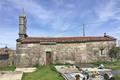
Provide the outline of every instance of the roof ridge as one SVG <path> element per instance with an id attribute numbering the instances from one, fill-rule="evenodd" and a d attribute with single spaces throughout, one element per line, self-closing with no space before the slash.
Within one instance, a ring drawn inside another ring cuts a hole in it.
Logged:
<path id="1" fill-rule="evenodd" d="M 33 43 L 46 42 L 59 42 L 57 43 L 64 42 L 83 42 L 96 41 L 112 41 L 117 40 L 109 37 L 103 36 L 91 36 L 81 37 L 77 36 L 79 37 L 28 37 L 22 40 L 21 41 L 21 42 L 26 43 Z"/>
<path id="2" fill-rule="evenodd" d="M 116 40 L 117 39 L 109 35 L 105 35 L 107 36 L 103 36 L 109 38 Z"/>
<path id="3" fill-rule="evenodd" d="M 80 36 L 73 36 L 61 37 L 36 37 L 32 36 L 34 37 L 30 36 L 32 37 L 26 37 L 29 38 L 94 38 L 98 37 L 96 38 L 101 37 L 105 37 L 103 36 L 84 36 L 86 37 Z"/>

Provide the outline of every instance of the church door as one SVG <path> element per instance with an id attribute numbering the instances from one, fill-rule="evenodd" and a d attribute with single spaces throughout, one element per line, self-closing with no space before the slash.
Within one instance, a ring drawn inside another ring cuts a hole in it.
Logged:
<path id="1" fill-rule="evenodd" d="M 46 52 L 46 65 L 48 65 L 52 63 L 52 53 L 50 52 Z"/>

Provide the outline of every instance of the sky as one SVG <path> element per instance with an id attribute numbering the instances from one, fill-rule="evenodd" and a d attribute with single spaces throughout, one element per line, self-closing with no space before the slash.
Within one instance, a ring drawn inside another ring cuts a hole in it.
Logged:
<path id="1" fill-rule="evenodd" d="M 114 37 L 120 40 L 120 0 L 0 0 L 0 47 L 4 47 L 6 45 L 10 48 L 16 49 L 16 40 L 19 36 L 18 37 L 19 29 L 19 14 L 20 16 L 23 12 L 23 8 L 24 8 L 24 12 L 27 18 L 27 32 L 28 36 L 36 36 L 40 37 L 41 36 L 48 37 L 52 37 L 71 36 L 82 36 L 83 34 L 83 30 L 82 32 L 83 26 L 81 25 L 85 24 L 85 30 L 86 36 L 103 36 L 105 32 L 106 33 L 109 35 Z"/>

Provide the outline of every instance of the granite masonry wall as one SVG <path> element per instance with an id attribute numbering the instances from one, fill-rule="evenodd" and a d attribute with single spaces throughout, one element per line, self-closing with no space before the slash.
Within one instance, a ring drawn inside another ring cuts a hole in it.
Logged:
<path id="1" fill-rule="evenodd" d="M 108 53 L 108 52 L 112 47 L 116 45 L 115 41 L 102 41 L 98 42 L 93 42 L 77 43 L 36 43 L 22 44 L 19 42 L 17 42 L 17 46 L 16 57 L 15 56 L 16 60 L 15 59 L 16 63 L 16 66 L 19 67 L 31 67 L 36 65 L 37 64 L 46 65 L 46 52 L 51 52 L 52 56 L 52 63 L 56 64 L 57 63 L 64 63 L 71 62 L 71 61 L 76 63 L 77 61 L 77 63 L 86 62 L 91 62 L 99 60 L 109 60 Z"/>

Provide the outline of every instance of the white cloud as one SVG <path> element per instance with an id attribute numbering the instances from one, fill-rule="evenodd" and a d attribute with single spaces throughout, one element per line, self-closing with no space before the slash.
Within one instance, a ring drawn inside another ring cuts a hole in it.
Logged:
<path id="1" fill-rule="evenodd" d="M 89 1 L 85 2 L 85 3 L 79 0 L 77 0 L 81 2 L 78 4 L 73 0 L 72 2 L 63 0 L 52 0 L 53 2 L 53 3 L 46 6 L 47 5 L 42 4 L 42 2 L 37 3 L 36 0 L 2 0 L 0 3 L 0 9 L 6 8 L 6 11 L 8 12 L 12 12 L 8 15 L 10 16 L 10 14 L 16 14 L 17 10 L 19 12 L 21 11 L 22 13 L 22 8 L 24 8 L 26 13 L 29 14 L 30 14 L 30 18 L 31 20 L 31 16 L 33 20 L 29 21 L 29 23 L 36 22 L 32 24 L 38 23 L 35 26 L 30 24 L 29 25 L 32 29 L 30 30 L 29 31 L 30 35 L 37 35 L 37 34 L 41 36 L 61 36 L 76 35 L 76 33 L 80 32 L 82 35 L 82 28 L 80 31 L 81 24 L 85 22 L 86 26 L 86 32 L 89 34 L 94 33 L 93 34 L 94 35 L 100 34 L 102 33 L 102 29 L 103 27 L 107 27 L 103 25 L 103 24 L 112 19 L 115 19 L 120 21 L 120 8 L 119 8 L 115 5 L 118 4 L 117 0 L 107 0 L 110 1 L 106 3 L 102 2 L 97 5 L 92 5 L 94 6 L 96 15 L 94 15 L 94 12 L 93 7 L 87 5 L 83 5 L 89 3 Z M 33 27 L 37 26 L 39 24 L 43 26 L 46 26 L 47 28 L 44 28 L 40 30 L 35 29 L 35 31 L 34 32 Z M 15 40 L 14 33 L 10 33 L 11 34 L 6 33 L 3 35 L 8 35 Z M 118 34 L 120 30 L 120 29 L 116 30 L 114 30 L 115 32 L 110 31 L 112 30 L 107 30 L 112 32 L 109 33 L 114 34 Z M 13 19 L 12 19 L 8 17 L 10 19 L 4 18 L 7 20 L 3 22 L 7 22 L 11 23 Z M 10 38 L 4 38 L 4 36 L 0 36 L 3 38 L 1 41 L 5 39 L 11 39 Z M 49 34 L 49 30 L 47 30 L 48 27 L 50 27 L 51 34 Z M 7 3 L 8 6 L 2 5 L 6 3 Z M 7 9 L 12 9 L 14 10 L 8 11 Z M 11 24 L 8 26 L 16 26 Z M 77 7 L 79 6 L 77 5 L 81 5 L 82 3 L 82 6 Z M 17 31 L 15 34 L 17 35 L 18 33 Z M 69 31 L 73 29 L 75 30 L 71 31 Z M 99 32 L 97 34 L 96 30 L 97 31 Z M 13 11 L 14 11 L 15 8 L 15 11 L 14 13 Z M 2 19 L 2 18 L 0 19 L 1 21 Z M 93 24 L 90 23 L 94 22 L 93 23 Z M 84 10 L 82 9 L 85 8 Z M 96 17 L 97 14 L 97 19 Z M 35 20 L 37 21 L 32 21 Z M 88 26 L 87 24 L 88 21 Z M 2 23 L 5 24 L 7 23 Z M 92 3 L 94 4 L 94 2 Z M 52 8 L 51 6 L 52 4 Z M 14 17 L 16 17 L 15 15 Z M 53 33 L 52 31 L 53 29 Z M 99 29 L 100 31 L 98 31 Z M 104 29 L 103 31 L 105 31 Z M 55 30 L 55 34 L 54 32 Z M 79 35 L 78 33 L 77 35 Z M 11 43 L 10 45 L 12 45 Z M 49 7 L 51 8 L 48 8 Z M 102 23 L 99 23 L 100 22 Z M 100 29 L 101 27 L 101 30 Z M 44 29 L 46 30 L 43 30 Z"/>
<path id="2" fill-rule="evenodd" d="M 47 20 L 53 17 L 51 16 L 53 15 L 49 14 L 51 13 L 46 10 L 40 5 L 34 1 L 28 0 L 30 1 L 26 0 L 7 0 L 12 3 L 14 7 L 15 7 L 22 10 L 22 8 L 24 8 L 26 12 L 31 14 L 41 19 L 42 20 Z"/>
<path id="3" fill-rule="evenodd" d="M 116 22 L 120 21 L 120 14 L 119 16 L 120 12 L 120 8 L 118 8 L 117 3 L 118 5 L 118 0 L 109 0 L 106 2 L 102 2 L 98 4 L 98 5 L 94 7 L 94 11 L 96 15 L 96 19 L 94 16 L 95 19 L 93 23 L 93 24 L 88 25 L 92 27 L 93 28 L 89 28 L 89 33 L 91 33 L 97 30 L 99 32 L 100 31 L 102 33 L 106 32 L 109 33 L 109 34 L 114 36 L 115 35 L 119 34 L 120 32 L 117 28 L 117 26 L 120 26 L 116 23 L 114 22 L 118 21 Z M 116 30 L 112 30 L 108 28 L 110 27 L 113 28 L 114 27 L 115 29 Z M 115 21 L 112 23 L 108 22 L 110 21 Z M 113 24 L 115 25 L 113 26 L 109 24 Z M 110 26 L 105 26 L 108 24 Z M 100 29 L 102 30 L 99 30 Z"/>
<path id="4" fill-rule="evenodd" d="M 14 26 L 15 25 L 3 24 L 1 22 L 0 29 L 0 35 L 1 33 L 0 38 L 0 47 L 3 47 L 7 44 L 9 48 L 15 49 L 16 47 L 16 40 L 18 37 L 18 32 L 16 28 L 12 26 Z"/>
<path id="5" fill-rule="evenodd" d="M 119 9 L 115 6 L 117 6 L 117 0 L 111 0 L 105 4 L 101 4 L 100 6 L 95 8 L 95 11 L 98 17 L 98 21 L 107 21 L 111 19 L 118 19 L 118 15 L 115 15 L 119 13 L 120 13 L 120 9 Z"/>
<path id="6" fill-rule="evenodd" d="M 115 28 L 115 29 L 108 33 L 111 35 L 116 35 L 120 34 L 120 26 L 116 27 Z"/>
<path id="7" fill-rule="evenodd" d="M 63 31 L 67 29 L 69 29 L 65 22 L 63 21 L 62 21 L 64 17 L 64 20 L 66 16 L 63 16 L 68 13 L 64 13 L 64 12 L 60 14 L 58 13 L 60 12 L 54 13 L 54 11 L 50 11 L 46 10 L 43 6 L 40 5 L 42 4 L 39 4 L 32 0 L 33 1 L 30 0 L 29 2 L 26 0 L 7 0 L 10 2 L 14 5 L 14 7 L 18 8 L 20 10 L 21 8 L 21 11 L 23 7 L 27 13 L 32 14 L 32 16 L 36 18 L 36 20 L 40 21 L 41 22 L 46 25 L 47 24 L 51 26 L 51 28 L 62 31 L 63 29 Z M 59 1 L 62 3 L 62 0 Z M 67 16 L 69 16 L 68 14 Z"/>

